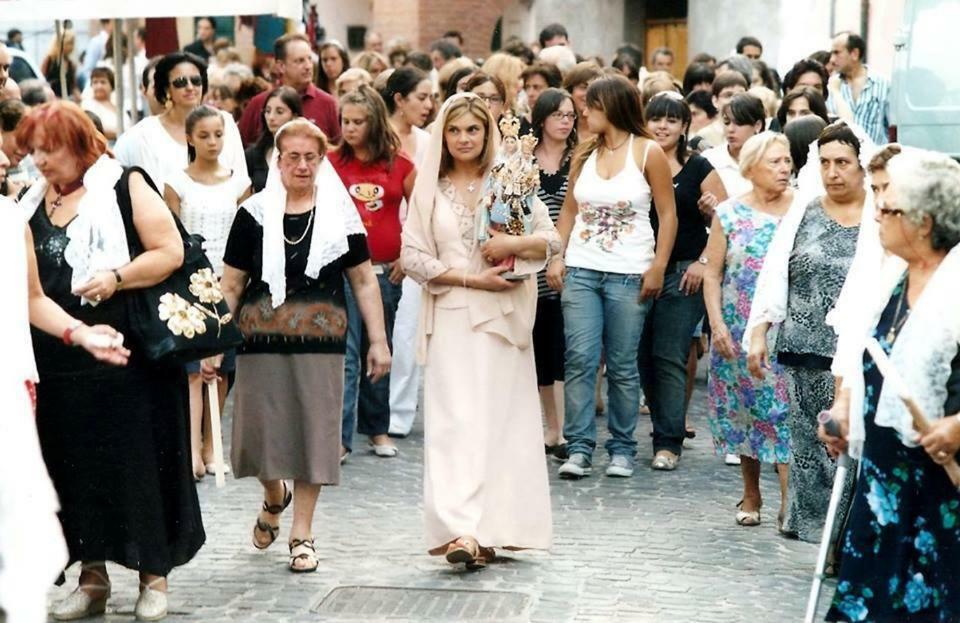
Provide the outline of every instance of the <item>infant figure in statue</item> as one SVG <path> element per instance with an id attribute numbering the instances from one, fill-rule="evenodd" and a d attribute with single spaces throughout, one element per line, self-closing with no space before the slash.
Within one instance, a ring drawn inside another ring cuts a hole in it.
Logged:
<path id="1" fill-rule="evenodd" d="M 528 235 L 532 228 L 532 207 L 539 185 L 539 168 L 533 154 L 538 141 L 532 134 L 518 139 L 520 121 L 509 112 L 504 115 L 499 124 L 502 136 L 501 146 L 496 162 L 487 180 L 481 202 L 481 217 L 479 225 L 478 238 L 482 241 L 488 240 L 492 232 L 501 232 L 511 235 Z M 501 275 L 507 279 L 525 279 L 530 275 L 518 275 L 508 272 Z M 508 257 L 499 264 L 513 269 L 515 257 Z"/>

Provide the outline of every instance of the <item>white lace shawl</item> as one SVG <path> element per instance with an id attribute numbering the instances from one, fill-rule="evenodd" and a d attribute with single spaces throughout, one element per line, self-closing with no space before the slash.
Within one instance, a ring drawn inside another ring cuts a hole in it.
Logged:
<path id="1" fill-rule="evenodd" d="M 960 346 L 960 296 L 960 245 L 948 254 L 929 281 L 897 336 L 890 357 L 891 362 L 926 417 L 931 421 L 943 417 L 951 366 Z M 856 316 L 844 325 L 841 337 L 850 345 L 835 356 L 835 371 L 843 375 L 843 387 L 850 390 L 850 455 L 859 459 L 864 438 L 863 410 L 865 389 L 862 360 L 866 341 L 872 334 L 882 313 L 906 269 L 906 262 L 892 255 L 875 267 L 872 273 L 861 276 L 873 286 L 864 290 L 865 296 L 859 302 Z M 895 428 L 906 446 L 915 447 L 916 434 L 910 413 L 888 383 L 884 385 L 879 398 L 875 420 L 878 425 Z"/>
<path id="2" fill-rule="evenodd" d="M 321 269 L 346 253 L 349 249 L 347 235 L 366 233 L 354 203 L 329 160 L 326 156 L 318 167 L 315 183 L 315 214 L 305 275 L 316 279 Z M 247 210 L 263 228 L 263 255 L 262 278 L 269 288 L 273 307 L 278 307 L 284 303 L 286 296 L 286 284 L 285 269 L 286 259 L 283 223 L 287 197 L 287 193 L 281 179 L 277 163 L 277 153 L 274 149 L 264 190 L 254 195 L 242 204 L 241 208 Z"/>
<path id="3" fill-rule="evenodd" d="M 789 263 L 798 230 L 808 207 L 817 197 L 823 197 L 824 187 L 819 170 L 819 155 L 816 140 L 810 146 L 807 162 L 798 175 L 798 186 L 794 200 L 779 226 L 769 248 L 759 275 L 749 318 L 742 342 L 743 349 L 749 351 L 753 328 L 765 322 L 776 326 L 785 320 L 788 296 L 789 272 Z M 879 239 L 879 231 L 875 218 L 874 201 L 867 177 L 864 182 L 866 192 L 857 241 L 857 250 L 846 280 L 834 308 L 827 315 L 827 325 L 834 326 L 837 310 L 843 310 L 851 303 L 850 295 L 853 288 L 847 286 L 851 282 L 850 275 L 857 275 L 865 262 L 877 262 L 883 254 Z M 876 148 L 869 138 L 854 129 L 861 141 L 860 164 L 865 169 Z M 779 327 L 774 326 L 768 334 L 768 343 L 775 343 L 775 335 Z"/>
<path id="4" fill-rule="evenodd" d="M 86 191 L 78 203 L 76 218 L 67 226 L 66 233 L 69 241 L 64 252 L 65 260 L 72 269 L 71 291 L 75 291 L 86 283 L 99 271 L 117 269 L 131 262 L 126 234 L 114 187 L 123 173 L 123 168 L 118 162 L 104 154 L 83 175 L 83 185 Z M 19 202 L 29 218 L 34 214 L 45 196 L 50 184 L 41 176 Z M 96 304 L 83 298 L 81 304 Z"/>

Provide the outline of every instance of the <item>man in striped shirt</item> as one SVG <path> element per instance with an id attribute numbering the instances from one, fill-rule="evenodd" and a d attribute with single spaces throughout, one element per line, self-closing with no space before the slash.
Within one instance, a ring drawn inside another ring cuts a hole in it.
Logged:
<path id="1" fill-rule="evenodd" d="M 827 103 L 830 111 L 846 121 L 860 126 L 877 145 L 885 145 L 888 141 L 889 115 L 889 96 L 890 84 L 888 80 L 873 73 L 864 63 L 866 52 L 866 44 L 863 38 L 852 32 L 843 32 L 836 35 L 832 43 L 831 61 L 840 74 L 832 77 L 829 83 L 830 96 Z"/>

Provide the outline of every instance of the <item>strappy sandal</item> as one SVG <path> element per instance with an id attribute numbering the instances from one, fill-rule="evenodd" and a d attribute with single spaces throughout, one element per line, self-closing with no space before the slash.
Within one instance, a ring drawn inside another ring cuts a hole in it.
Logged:
<path id="1" fill-rule="evenodd" d="M 289 571 L 296 573 L 303 573 L 314 572 L 318 568 L 319 562 L 315 552 L 314 540 L 312 539 L 292 539 L 289 543 L 289 549 L 290 553 L 289 562 Z M 296 562 L 301 560 L 309 562 L 307 566 L 303 567 L 296 566 Z M 299 553 L 294 552 L 299 549 Z"/>
<path id="2" fill-rule="evenodd" d="M 274 543 L 278 536 L 280 527 L 279 523 L 275 526 L 261 520 L 258 514 L 253 531 L 252 542 L 255 548 L 259 550 L 264 550 Z M 272 515 L 279 515 L 288 507 L 294 497 L 283 480 L 284 494 L 282 505 L 268 505 L 266 501 L 263 501 L 262 510 Z M 257 531 L 271 535 L 269 540 L 266 544 L 262 544 L 256 539 Z"/>
<path id="3" fill-rule="evenodd" d="M 80 585 L 64 599 L 57 603 L 53 608 L 51 612 L 53 618 L 58 621 L 66 621 L 80 619 L 102 614 L 105 612 L 107 600 L 111 597 L 111 584 L 105 574 L 97 570 L 102 567 L 102 563 L 97 565 L 83 566 L 82 570 L 90 573 L 100 580 L 103 584 L 84 584 Z M 100 596 L 94 597 L 82 589 L 89 589 L 93 591 L 103 591 Z"/>
<path id="4" fill-rule="evenodd" d="M 490 547 L 485 547 L 479 546 L 479 553 L 474 561 L 465 563 L 468 570 L 477 570 L 485 568 L 489 562 L 493 562 L 496 558 L 496 554 L 494 548 Z"/>
<path id="5" fill-rule="evenodd" d="M 141 582 L 140 585 L 141 592 L 135 606 L 135 619 L 142 621 L 158 621 L 166 617 L 168 612 L 167 592 L 153 588 L 167 579 L 161 576 L 147 583 Z"/>
<path id="6" fill-rule="evenodd" d="M 747 511 L 739 510 L 736 515 L 736 523 L 741 526 L 750 527 L 759 526 L 761 522 L 760 508 L 762 507 L 762 502 L 756 511 Z M 742 509 L 743 502 L 742 498 L 736 507 Z"/>
<path id="7" fill-rule="evenodd" d="M 454 564 L 465 563 L 468 565 L 475 563 L 478 557 L 481 553 L 481 549 L 476 539 L 472 537 L 467 536 L 458 538 L 449 545 L 445 556 L 448 563 Z"/>

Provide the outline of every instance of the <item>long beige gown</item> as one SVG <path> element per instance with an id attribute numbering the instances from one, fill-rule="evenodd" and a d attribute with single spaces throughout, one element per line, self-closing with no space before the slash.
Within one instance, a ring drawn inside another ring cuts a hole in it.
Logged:
<path id="1" fill-rule="evenodd" d="M 475 536 L 482 546 L 515 549 L 549 549 L 552 539 L 552 522 L 546 461 L 531 339 L 537 295 L 535 274 L 546 261 L 517 260 L 515 272 L 532 275 L 514 290 L 498 293 L 459 287 L 430 285 L 428 281 L 452 268 L 477 273 L 487 267 L 475 242 L 476 230 L 474 209 L 465 206 L 448 180 L 441 179 L 431 215 L 412 213 L 404 232 L 403 266 L 409 275 L 425 285 L 419 330 L 419 356 L 425 365 L 425 451 L 424 506 L 426 540 L 431 554 L 444 554 L 449 543 L 461 536 Z M 556 253 L 561 243 L 544 206 L 538 201 L 534 210 L 534 233 L 548 242 L 548 254 Z"/>

